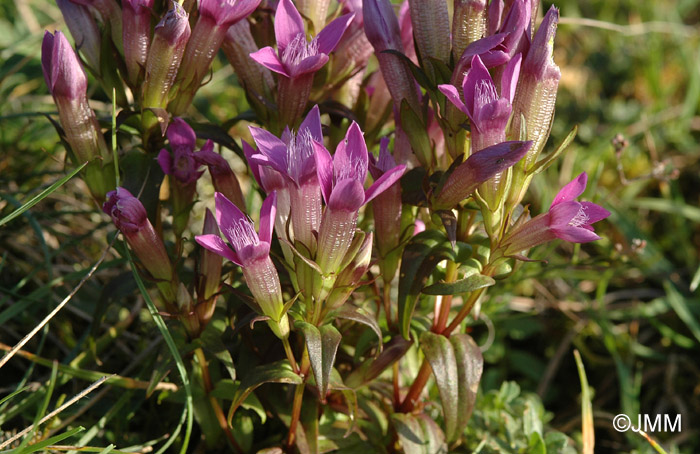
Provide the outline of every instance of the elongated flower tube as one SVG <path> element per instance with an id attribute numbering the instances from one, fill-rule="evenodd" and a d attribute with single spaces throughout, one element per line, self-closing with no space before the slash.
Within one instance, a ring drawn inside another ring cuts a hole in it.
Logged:
<path id="1" fill-rule="evenodd" d="M 399 25 L 396 15 L 389 0 L 364 0 L 363 7 L 365 33 L 374 48 L 384 79 L 394 101 L 394 105 L 399 108 L 403 99 L 406 99 L 410 107 L 416 112 L 420 112 L 420 104 L 415 81 L 406 62 L 399 57 L 385 51 L 396 51 L 404 53 Z"/>
<path id="2" fill-rule="evenodd" d="M 169 126 L 166 134 L 172 150 L 172 154 L 166 149 L 161 150 L 157 159 L 160 166 L 164 173 L 170 177 L 170 183 L 173 207 L 173 225 L 175 232 L 178 237 L 182 234 L 188 223 L 192 203 L 196 189 L 196 182 L 202 174 L 194 155 L 194 151 L 196 143 L 196 136 L 194 131 L 182 118 L 176 118 Z"/>
<path id="3" fill-rule="evenodd" d="M 448 177 L 444 184 L 438 190 L 431 200 L 431 209 L 437 210 L 451 209 L 473 193 L 480 185 L 517 163 L 527 153 L 533 142 L 515 142 L 504 142 L 484 149 L 472 155 L 465 161 L 457 166 Z"/>
<path id="4" fill-rule="evenodd" d="M 202 165 L 207 165 L 215 190 L 222 193 L 238 207 L 241 211 L 246 212 L 245 203 L 242 191 L 238 179 L 228 163 L 221 155 L 213 151 L 214 145 L 214 141 L 208 140 L 199 152 L 195 152 L 193 156 L 196 162 Z"/>
<path id="5" fill-rule="evenodd" d="M 377 243 L 380 260 L 379 264 L 385 282 L 390 283 L 396 272 L 401 252 L 398 248 L 402 235 L 402 225 L 401 221 L 402 213 L 401 186 L 398 180 L 374 199 L 372 206 Z M 377 159 L 370 152 L 369 157 L 369 171 L 376 182 L 381 176 L 390 171 L 396 167 L 396 163 L 388 149 L 389 139 L 383 138 L 380 143 L 380 151 Z"/>
<path id="6" fill-rule="evenodd" d="M 321 190 L 316 173 L 313 142 L 323 142 L 319 107 L 314 106 L 295 133 L 286 128 L 280 139 L 262 128 L 250 127 L 250 131 L 260 152 L 250 157 L 249 161 L 268 168 L 282 177 L 289 195 L 293 234 L 294 240 L 303 243 L 310 252 L 316 251 L 316 241 L 314 232 L 318 232 L 321 221 Z M 278 234 L 287 237 L 286 232 L 278 230 Z"/>
<path id="7" fill-rule="evenodd" d="M 584 172 L 561 189 L 554 199 L 548 212 L 535 217 L 516 228 L 504 238 L 501 248 L 505 257 L 519 254 L 523 251 L 558 238 L 569 242 L 582 243 L 593 241 L 601 238 L 593 231 L 592 224 L 608 217 L 610 213 L 605 209 L 596 204 L 589 202 L 579 202 L 574 200 L 584 192 L 587 182 L 587 174 Z"/>
<path id="8" fill-rule="evenodd" d="M 112 40 L 119 53 L 123 54 L 123 47 L 122 14 L 122 10 L 115 0 L 71 0 L 76 3 L 93 8 L 98 11 L 101 18 L 104 23 L 107 24 L 110 30 Z"/>
<path id="9" fill-rule="evenodd" d="M 357 123 L 353 122 L 347 132 L 345 138 L 338 146 L 332 158 L 330 154 L 320 142 L 314 142 L 315 149 L 316 169 L 326 205 L 319 233 L 319 243 L 316 261 L 324 274 L 336 273 L 353 239 L 359 209 L 364 205 L 392 186 L 404 173 L 406 166 L 400 165 L 388 170 L 365 192 L 364 183 L 367 174 L 369 158 L 362 131 Z"/>
<path id="10" fill-rule="evenodd" d="M 127 69 L 127 78 L 132 87 L 137 85 L 145 70 L 149 47 L 151 40 L 151 17 L 154 0 L 123 0 L 123 31 L 124 57 Z"/>
<path id="11" fill-rule="evenodd" d="M 275 15 L 275 33 L 277 44 L 277 52 L 269 46 L 251 54 L 251 58 L 280 76 L 278 80 L 278 102 L 281 124 L 293 127 L 304 112 L 309 97 L 314 75 L 329 59 L 328 55 L 334 50 L 353 18 L 355 14 L 346 14 L 334 20 L 309 41 L 306 36 L 302 18 L 291 0 L 280 0 Z"/>
<path id="12" fill-rule="evenodd" d="M 103 205 L 103 211 L 110 216 L 115 225 L 122 233 L 127 242 L 144 267 L 156 281 L 158 287 L 166 302 L 172 304 L 176 302 L 176 291 L 177 287 L 172 265 L 162 240 L 148 219 L 146 210 L 140 201 L 123 187 L 119 187 L 107 194 L 107 200 Z"/>
<path id="13" fill-rule="evenodd" d="M 103 202 L 108 191 L 113 188 L 114 173 L 113 166 L 107 165 L 112 160 L 95 114 L 88 104 L 87 95 L 87 77 L 76 55 L 64 34 L 59 31 L 54 35 L 46 31 L 42 44 L 42 68 L 46 83 L 57 107 L 61 124 L 75 161 L 80 164 L 90 161 L 85 170 L 84 178 L 92 194 L 99 203 Z"/>
<path id="14" fill-rule="evenodd" d="M 452 51 L 454 60 L 457 61 L 466 49 L 468 45 L 482 38 L 486 31 L 486 0 L 454 0 L 454 9 L 452 27 Z"/>
<path id="15" fill-rule="evenodd" d="M 169 94 L 177 75 L 185 48 L 191 32 L 187 13 L 178 2 L 171 1 L 171 9 L 167 11 L 163 18 L 155 27 L 153 40 L 151 44 L 146 65 L 146 70 L 142 96 L 142 108 L 166 108 Z"/>
<path id="16" fill-rule="evenodd" d="M 251 94 L 254 99 L 268 95 L 271 95 L 271 90 L 274 84 L 271 72 L 266 68 L 260 65 L 251 58 L 250 54 L 259 50 L 250 29 L 250 23 L 246 20 L 240 20 L 229 28 L 222 44 L 222 49 L 237 75 L 243 87 Z"/>
<path id="17" fill-rule="evenodd" d="M 259 235 L 255 230 L 253 222 L 247 217 L 230 201 L 221 193 L 215 193 L 216 217 L 220 229 L 229 244 L 225 243 L 219 235 L 211 234 L 195 236 L 195 240 L 203 247 L 220 255 L 241 267 L 247 284 L 263 315 L 269 317 L 268 324 L 278 338 L 287 338 L 289 334 L 289 325 L 287 315 L 283 313 L 284 303 L 278 273 L 269 255 L 273 228 L 276 211 L 276 195 L 273 191 L 264 201 L 260 212 Z"/>
<path id="18" fill-rule="evenodd" d="M 70 0 L 56 0 L 57 7 L 58 6 L 74 40 L 76 49 L 82 52 L 89 67 L 93 70 L 99 72 L 100 66 L 100 54 L 101 36 L 97 25 L 93 16 L 87 7 L 74 2 Z"/>
<path id="19" fill-rule="evenodd" d="M 421 56 L 424 65 L 428 67 L 430 71 L 434 71 L 433 66 L 429 59 L 433 58 L 447 64 L 450 57 L 450 27 L 447 0 L 409 0 L 411 17 L 416 45 Z"/>
<path id="20" fill-rule="evenodd" d="M 261 0 L 200 0 L 199 5 L 199 17 L 188 42 L 182 59 L 187 63 L 180 66 L 176 82 L 178 87 L 176 96 L 167 108 L 174 115 L 180 115 L 184 113 L 191 103 L 205 76 L 209 71 L 212 62 L 222 44 L 229 27 L 251 14 L 258 6 Z"/>

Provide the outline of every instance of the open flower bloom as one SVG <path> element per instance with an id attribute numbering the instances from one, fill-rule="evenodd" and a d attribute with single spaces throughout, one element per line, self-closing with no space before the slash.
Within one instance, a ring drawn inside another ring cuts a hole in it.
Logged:
<path id="1" fill-rule="evenodd" d="M 280 139 L 262 128 L 250 127 L 250 131 L 259 149 L 259 153 L 252 155 L 249 159 L 255 174 L 256 166 L 267 167 L 267 169 L 258 171 L 258 177 L 263 184 L 263 188 L 268 192 L 277 188 L 281 182 L 289 193 L 289 208 L 282 207 L 280 211 L 291 215 L 294 240 L 300 241 L 311 251 L 315 249 L 314 231 L 318 231 L 321 220 L 321 196 L 314 157 L 313 142 L 323 142 L 319 107 L 314 106 L 295 133 L 286 128 Z M 286 238 L 286 233 L 278 229 L 278 236 Z"/>
<path id="2" fill-rule="evenodd" d="M 200 165 L 195 159 L 194 152 L 196 144 L 196 136 L 194 131 L 182 118 L 176 118 L 170 124 L 166 134 L 172 150 L 172 155 L 167 149 L 162 149 L 159 154 L 157 160 L 164 173 L 170 177 L 172 202 L 173 226 L 177 236 L 181 235 L 187 226 L 192 203 L 196 189 L 196 182 L 204 172 L 199 170 Z"/>
<path id="3" fill-rule="evenodd" d="M 333 158 L 321 143 L 315 142 L 316 171 L 326 205 L 320 228 L 317 263 L 325 274 L 337 272 L 343 258 L 349 247 L 353 237 L 359 209 L 390 187 L 404 174 L 405 166 L 401 165 L 388 169 L 368 190 L 363 189 L 367 173 L 369 161 L 367 147 L 358 123 L 353 122 L 346 134 L 345 139 L 338 145 Z"/>
<path id="4" fill-rule="evenodd" d="M 577 243 L 584 243 L 600 239 L 593 229 L 592 224 L 608 217 L 610 213 L 605 209 L 596 204 L 589 202 L 579 202 L 575 200 L 585 190 L 587 182 L 587 174 L 584 172 L 561 189 L 554 199 L 548 212 L 540 215 L 526 222 L 508 234 L 503 243 L 504 255 L 515 255 L 535 246 L 558 238 L 567 241 Z"/>
<path id="5" fill-rule="evenodd" d="M 251 54 L 251 58 L 272 71 L 281 75 L 278 84 L 278 102 L 282 123 L 290 126 L 303 112 L 309 97 L 314 74 L 328 61 L 329 55 L 336 46 L 354 17 L 354 13 L 344 15 L 334 20 L 310 40 L 307 39 L 302 18 L 291 0 L 281 0 L 277 8 L 274 25 L 278 51 L 269 46 Z"/>
<path id="6" fill-rule="evenodd" d="M 263 203 L 260 214 L 259 235 L 255 230 L 253 222 L 222 194 L 217 192 L 215 196 L 216 212 L 216 219 L 220 229 L 229 244 L 228 246 L 219 235 L 211 234 L 199 235 L 194 238 L 201 246 L 226 258 L 241 267 L 247 284 L 263 315 L 270 318 L 268 324 L 278 337 L 283 338 L 288 337 L 289 329 L 287 317 L 283 312 L 284 305 L 278 273 L 270 257 L 270 246 L 276 211 L 276 193 L 270 194 Z"/>
<path id="7" fill-rule="evenodd" d="M 169 126 L 166 134 L 170 144 L 173 154 L 164 149 L 161 150 L 157 159 L 160 166 L 164 173 L 173 176 L 181 185 L 193 185 L 202 174 L 198 169 L 200 165 L 195 161 L 194 152 L 196 141 L 196 136 L 194 131 L 182 118 L 176 118 Z"/>
<path id="8" fill-rule="evenodd" d="M 472 149 L 470 153 L 474 153 L 487 147 L 505 141 L 505 130 L 512 111 L 512 103 L 517 84 L 521 60 L 521 55 L 519 54 L 510 60 L 501 78 L 501 93 L 499 94 L 491 76 L 478 54 L 473 56 L 470 69 L 462 84 L 464 100 L 460 99 L 459 92 L 455 86 L 447 84 L 439 85 L 439 89 L 452 103 L 469 117 L 471 125 Z"/>

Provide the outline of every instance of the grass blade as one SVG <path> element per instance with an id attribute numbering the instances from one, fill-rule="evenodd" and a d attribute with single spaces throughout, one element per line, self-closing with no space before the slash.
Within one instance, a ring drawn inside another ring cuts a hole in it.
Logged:
<path id="1" fill-rule="evenodd" d="M 24 204 L 22 206 L 0 220 L 0 226 L 1 226 L 12 220 L 35 205 L 46 197 L 52 193 L 78 173 L 89 163 L 85 162 L 70 173 L 57 181 L 40 193 Z"/>

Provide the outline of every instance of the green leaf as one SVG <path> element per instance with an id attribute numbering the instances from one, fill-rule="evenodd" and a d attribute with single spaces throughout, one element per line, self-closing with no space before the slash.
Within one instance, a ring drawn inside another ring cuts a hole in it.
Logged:
<path id="1" fill-rule="evenodd" d="M 684 298 L 670 281 L 666 281 L 664 284 L 667 296 L 666 300 L 677 315 L 679 319 L 683 321 L 696 339 L 700 342 L 700 325 L 693 315 Z"/>
<path id="2" fill-rule="evenodd" d="M 346 379 L 345 382 L 350 388 L 357 389 L 380 375 L 385 370 L 395 362 L 402 358 L 408 349 L 412 346 L 412 342 L 401 336 L 395 336 L 386 344 L 382 352 L 375 358 L 369 358 L 352 372 Z"/>
<path id="3" fill-rule="evenodd" d="M 205 329 L 200 338 L 205 349 L 209 352 L 213 354 L 226 369 L 232 380 L 236 380 L 236 372 L 231 354 L 223 342 L 222 337 L 227 328 L 227 324 L 223 318 L 214 316 Z"/>
<path id="4" fill-rule="evenodd" d="M 1 226 L 12 220 L 31 208 L 46 197 L 50 195 L 83 169 L 89 162 L 85 162 L 70 173 L 57 181 L 50 186 L 15 210 L 11 213 L 0 220 L 0 226 Z"/>
<path id="5" fill-rule="evenodd" d="M 302 378 L 292 370 L 290 363 L 286 360 L 279 361 L 259 366 L 255 368 L 243 379 L 234 396 L 232 405 L 229 411 L 228 418 L 230 424 L 235 411 L 246 399 L 248 395 L 261 385 L 267 383 L 274 383 L 299 385 L 303 383 Z"/>
<path id="6" fill-rule="evenodd" d="M 459 435 L 467 425 L 473 411 L 476 400 L 479 385 L 483 371 L 483 357 L 480 348 L 472 338 L 466 334 L 453 334 L 449 339 L 454 351 L 458 375 L 458 396 L 457 435 Z"/>
<path id="7" fill-rule="evenodd" d="M 446 438 L 451 441 L 458 437 L 459 405 L 459 374 L 454 350 L 448 338 L 431 332 L 424 332 L 420 339 L 420 346 L 433 371 L 442 404 Z"/>
<path id="8" fill-rule="evenodd" d="M 467 277 L 451 283 L 443 282 L 436 283 L 424 288 L 421 292 L 428 295 L 452 295 L 471 292 L 482 288 L 491 286 L 495 284 L 495 280 L 493 278 L 476 273 L 467 276 Z"/>
<path id="9" fill-rule="evenodd" d="M 539 161 L 528 171 L 528 175 L 536 175 L 545 170 L 555 162 L 555 161 L 561 154 L 571 143 L 577 134 L 578 126 L 574 126 L 574 128 L 572 129 L 564 140 L 555 151 L 551 153 L 544 158 Z"/>
<path id="10" fill-rule="evenodd" d="M 375 318 L 364 309 L 353 306 L 349 304 L 346 304 L 329 315 L 332 317 L 345 319 L 361 323 L 371 328 L 378 338 L 379 344 L 378 353 L 382 352 L 383 344 L 383 338 L 381 330 Z"/>
<path id="11" fill-rule="evenodd" d="M 592 410 L 591 395 L 583 363 L 578 350 L 574 350 L 574 354 L 582 389 L 581 400 L 582 434 L 583 454 L 592 454 L 594 451 L 595 439 L 593 414 Z"/>
<path id="12" fill-rule="evenodd" d="M 437 424 L 425 414 L 416 415 L 396 413 L 391 416 L 393 424 L 402 446 L 404 454 L 445 454 L 448 452 L 444 434 Z"/>
<path id="13" fill-rule="evenodd" d="M 413 237 L 409 242 L 404 250 L 400 271 L 398 303 L 398 312 L 400 333 L 409 340 L 410 323 L 421 292 L 431 274 L 439 262 L 446 259 L 455 259 L 455 252 L 451 247 L 448 239 L 442 232 L 435 230 L 427 230 Z"/>
<path id="14" fill-rule="evenodd" d="M 334 364 L 338 346 L 342 336 L 333 325 L 324 325 L 319 329 L 309 323 L 298 320 L 295 324 L 295 328 L 300 330 L 304 335 L 312 369 L 321 400 L 325 403 L 325 397 L 328 391 L 331 371 Z"/>

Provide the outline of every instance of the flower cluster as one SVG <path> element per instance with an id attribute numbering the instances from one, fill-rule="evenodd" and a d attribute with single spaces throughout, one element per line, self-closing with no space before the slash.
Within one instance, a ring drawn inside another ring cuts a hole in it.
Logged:
<path id="1" fill-rule="evenodd" d="M 278 414 L 289 428 L 288 444 L 300 443 L 299 415 L 312 420 L 329 393 L 340 391 L 350 406 L 357 404 L 344 379 L 358 388 L 376 378 L 416 343 L 423 349 L 425 364 L 407 390 L 401 390 L 397 364 L 393 409 L 408 418 L 420 414 L 422 390 L 434 370 L 442 397 L 444 381 L 433 348 L 437 345 L 451 352 L 445 358 L 467 357 L 480 365 L 480 353 L 466 333 L 455 332 L 489 286 L 506 277 L 517 261 L 527 261 L 531 248 L 558 239 L 579 244 L 600 239 L 591 225 L 611 215 L 603 206 L 578 200 L 587 186 L 585 171 L 558 192 L 548 211 L 530 218 L 530 208 L 522 205 L 533 177 L 554 164 L 560 151 L 543 155 L 553 118 L 560 72 L 552 57 L 559 11 L 553 6 L 536 27 L 538 2 L 531 0 L 455 0 L 451 12 L 445 0 L 406 0 L 399 10 L 390 0 L 278 0 L 206 0 L 162 5 L 152 0 L 58 0 L 78 50 L 74 50 L 62 32 L 46 33 L 42 47 L 42 66 L 73 162 L 88 162 L 83 176 L 95 200 L 103 207 L 137 259 L 138 270 L 158 288 L 163 310 L 179 321 L 190 338 L 212 339 L 212 319 L 246 337 L 231 350 L 248 360 L 262 361 L 264 381 L 298 385 L 287 414 L 272 405 L 265 414 Z M 201 122 L 220 115 L 195 96 L 222 62 L 215 59 L 220 48 L 231 64 L 248 104 L 222 125 Z M 110 150 L 87 96 L 88 79 L 79 54 L 104 90 L 123 111 L 116 150 Z M 456 442 L 469 415 L 445 412 L 443 441 Z M 340 333 L 340 318 L 367 325 L 377 344 L 366 335 Z M 454 365 L 453 382 L 475 394 L 478 383 L 464 383 L 466 372 Z M 211 406 L 200 413 L 225 419 L 212 389 L 206 389 Z M 229 420 L 253 387 L 244 390 L 245 377 L 235 393 Z M 314 393 L 303 392 L 312 375 L 316 386 Z M 341 367 L 335 367 L 337 352 L 345 347 Z M 252 327 L 262 319 L 270 329 Z"/>

